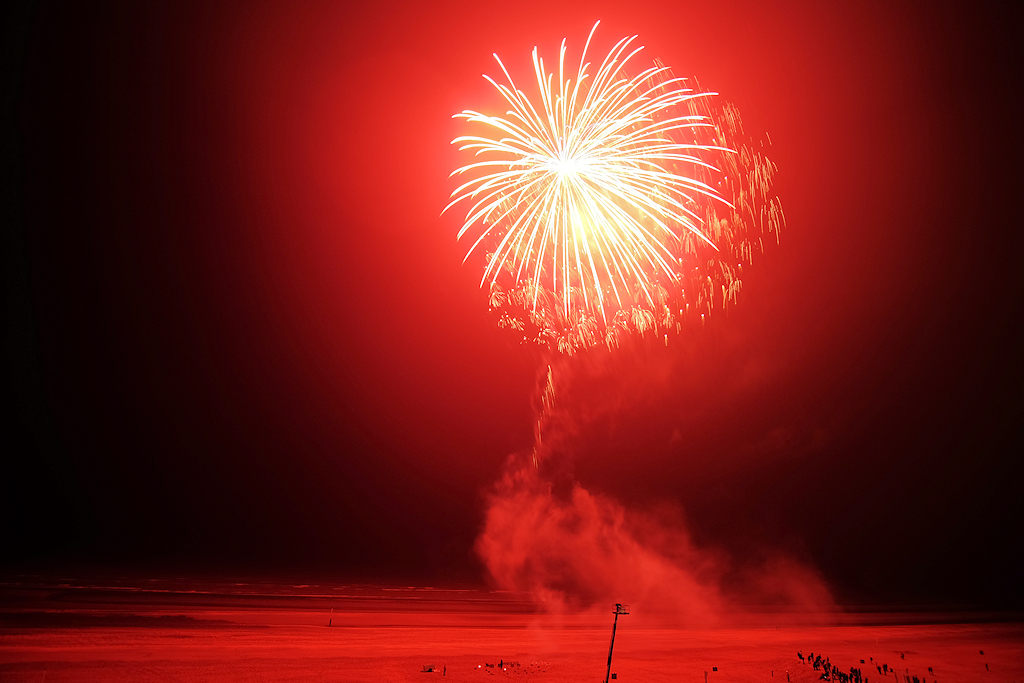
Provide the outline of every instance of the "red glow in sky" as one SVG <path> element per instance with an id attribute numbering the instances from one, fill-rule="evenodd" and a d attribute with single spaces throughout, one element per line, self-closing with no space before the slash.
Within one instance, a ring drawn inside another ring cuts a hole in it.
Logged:
<path id="1" fill-rule="evenodd" d="M 764 541 L 808 559 L 845 595 L 873 598 L 1019 600 L 1019 541 L 1010 541 L 1005 520 L 1019 516 L 1021 371 L 1020 207 L 1019 56 L 1009 16 L 956 3 L 673 3 L 373 3 L 185 3 L 162 9 L 116 2 L 69 9 L 46 3 L 11 12 L 8 193 L 10 289 L 8 366 L 16 424 L 5 452 L 4 512 L 8 519 L 35 518 L 4 530 L 11 561 L 321 565 L 368 576 L 479 577 L 483 573 L 472 547 L 483 522 L 484 496 L 508 455 L 531 448 L 537 358 L 489 319 L 477 268 L 463 264 L 457 220 L 439 216 L 452 188 L 447 174 L 461 162 L 448 142 L 460 133 L 451 115 L 494 97 L 484 79 L 495 51 L 522 74 L 533 46 L 553 55 L 564 36 L 583 36 L 598 18 L 605 38 L 638 34 L 648 54 L 716 89 L 739 107 L 751 132 L 770 134 L 786 220 L 781 246 L 754 263 L 737 306 L 670 347 L 642 341 L 617 356 L 596 352 L 581 360 L 589 374 L 564 398 L 577 408 L 573 476 L 634 510 L 662 503 L 683 507 L 695 544 L 720 543 L 738 556 Z"/>

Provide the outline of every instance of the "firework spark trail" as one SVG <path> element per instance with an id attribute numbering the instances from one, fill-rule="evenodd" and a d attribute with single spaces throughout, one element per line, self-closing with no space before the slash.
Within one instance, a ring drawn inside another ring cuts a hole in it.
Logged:
<path id="1" fill-rule="evenodd" d="M 498 324 L 522 332 L 524 337 L 566 353 L 602 343 L 616 347 L 623 332 L 678 331 L 687 312 L 710 313 L 718 298 L 722 307 L 735 300 L 741 286 L 739 270 L 763 247 L 762 233 L 778 231 L 783 221 L 780 204 L 771 193 L 774 165 L 744 141 L 742 122 L 734 106 L 714 103 L 715 93 L 689 87 L 660 62 L 631 77 L 623 69 L 643 48 L 633 46 L 636 36 L 618 40 L 591 78 L 586 57 L 597 23 L 588 38 L 574 76 L 566 77 L 566 42 L 561 41 L 556 80 L 534 47 L 532 58 L 541 103 L 538 108 L 516 84 L 498 56 L 494 55 L 509 85 L 503 85 L 485 75 L 510 108 L 502 118 L 468 110 L 455 115 L 481 127 L 484 133 L 457 137 L 453 142 L 478 158 L 451 174 L 471 177 L 455 190 L 445 212 L 463 202 L 469 206 L 458 238 L 479 231 L 466 256 L 483 247 L 488 253 L 481 283 L 489 288 L 491 310 L 500 310 Z"/>
<path id="2" fill-rule="evenodd" d="M 534 398 L 534 443 L 531 451 L 510 455 L 502 478 L 491 491 L 477 551 L 499 587 L 528 591 L 549 610 L 577 609 L 616 600 L 625 592 L 650 615 L 662 611 L 693 624 L 713 623 L 732 604 L 763 601 L 825 609 L 832 603 L 827 589 L 813 570 L 770 550 L 754 564 L 693 542 L 681 515 L 631 511 L 608 496 L 588 491 L 575 479 L 573 463 L 581 430 L 620 409 L 624 386 L 582 397 L 579 373 L 587 360 L 562 357 L 596 345 L 618 346 L 625 334 L 680 330 L 688 312 L 700 318 L 737 300 L 743 267 L 763 250 L 763 236 L 778 233 L 784 219 L 771 187 L 776 167 L 746 138 L 737 108 L 714 101 L 715 93 L 690 86 L 659 62 L 630 76 L 625 69 L 641 50 L 632 36 L 618 41 L 592 74 L 587 57 L 596 23 L 575 69 L 566 70 L 566 42 L 562 41 L 556 69 L 549 72 L 535 47 L 531 58 L 539 96 L 531 101 L 495 54 L 507 85 L 485 76 L 509 107 L 502 117 L 468 110 L 456 115 L 478 130 L 452 141 L 475 158 L 451 174 L 468 178 L 456 188 L 446 209 L 468 207 L 458 237 L 473 236 L 466 258 L 478 250 L 487 251 L 481 282 L 501 325 L 546 348 Z"/>

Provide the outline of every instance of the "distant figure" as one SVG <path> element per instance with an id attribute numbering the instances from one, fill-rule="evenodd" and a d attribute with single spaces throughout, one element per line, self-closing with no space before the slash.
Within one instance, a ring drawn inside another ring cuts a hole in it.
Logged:
<path id="1" fill-rule="evenodd" d="M 443 671 L 442 675 L 445 676 L 446 674 L 446 665 L 443 666 Z"/>
<path id="2" fill-rule="evenodd" d="M 801 662 L 804 662 L 804 658 L 801 651 L 798 651 L 797 655 Z"/>
<path id="3" fill-rule="evenodd" d="M 987 663 L 985 663 L 985 667 L 986 671 L 989 671 L 989 667 Z"/>

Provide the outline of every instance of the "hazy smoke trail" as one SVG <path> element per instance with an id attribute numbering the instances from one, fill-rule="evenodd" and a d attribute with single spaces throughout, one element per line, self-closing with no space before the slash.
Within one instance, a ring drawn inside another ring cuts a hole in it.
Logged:
<path id="1" fill-rule="evenodd" d="M 483 531 L 477 542 L 477 550 L 497 584 L 505 589 L 529 591 L 544 608 L 553 612 L 577 611 L 618 602 L 632 603 L 635 610 L 696 626 L 727 622 L 729 613 L 766 604 L 806 612 L 831 611 L 833 604 L 828 590 L 816 571 L 778 552 L 762 553 L 758 560 L 741 562 L 722 549 L 699 547 L 690 537 L 680 508 L 666 505 L 655 511 L 631 511 L 611 497 L 586 490 L 572 475 L 571 439 L 593 418 L 579 415 L 586 411 L 613 412 L 622 395 L 604 399 L 588 395 L 576 412 L 565 403 L 555 386 L 565 373 L 563 367 L 542 376 L 537 404 L 536 446 L 532 454 L 510 457 L 502 477 L 489 495 Z"/>

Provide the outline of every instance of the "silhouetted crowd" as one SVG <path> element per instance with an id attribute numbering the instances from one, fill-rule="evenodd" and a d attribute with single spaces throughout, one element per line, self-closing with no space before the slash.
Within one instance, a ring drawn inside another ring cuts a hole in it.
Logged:
<path id="1" fill-rule="evenodd" d="M 855 667 L 851 667 L 849 672 L 843 671 L 833 666 L 828 656 L 815 655 L 812 651 L 806 658 L 806 662 L 811 664 L 815 671 L 821 671 L 820 680 L 836 681 L 838 683 L 867 683 L 868 679 L 864 677 L 861 669 Z M 797 652 L 798 658 L 803 662 L 805 659 L 802 652 Z"/>
<path id="2" fill-rule="evenodd" d="M 815 671 L 821 671 L 820 679 L 840 683 L 868 683 L 868 678 L 864 676 L 862 670 L 856 667 L 851 667 L 849 672 L 842 671 L 833 666 L 828 657 L 811 653 L 805 658 L 801 650 L 796 654 L 801 661 L 811 664 Z M 877 669 L 879 675 L 886 677 L 892 672 L 898 683 L 928 683 L 925 678 L 910 674 L 907 668 L 902 673 L 886 664 L 880 664 L 870 657 L 871 665 Z M 900 657 L 904 660 L 904 655 L 900 652 Z M 929 673 L 933 672 L 929 666 Z"/>

